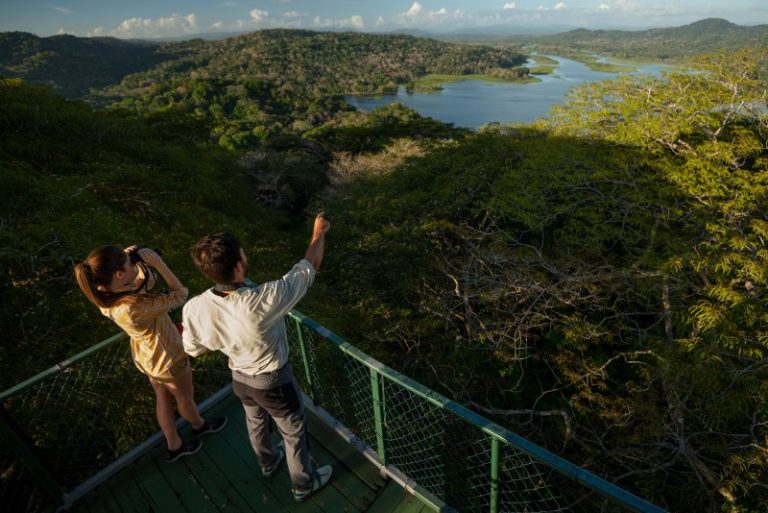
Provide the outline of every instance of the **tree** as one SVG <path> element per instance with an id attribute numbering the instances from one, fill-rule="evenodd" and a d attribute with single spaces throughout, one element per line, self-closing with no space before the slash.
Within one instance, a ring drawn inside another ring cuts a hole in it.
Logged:
<path id="1" fill-rule="evenodd" d="M 664 325 L 665 355 L 656 371 L 667 400 L 667 417 L 678 441 L 676 447 L 705 486 L 723 496 L 735 512 L 742 506 L 765 504 L 765 468 L 768 459 L 766 396 L 768 381 L 768 116 L 766 112 L 766 77 L 760 75 L 761 54 L 753 49 L 735 53 L 710 55 L 696 61 L 696 71 L 641 78 L 630 77 L 583 87 L 571 94 L 565 106 L 554 109 L 551 125 L 552 133 L 592 138 L 648 150 L 663 181 L 659 186 L 671 188 L 675 202 L 666 206 L 678 218 L 667 220 L 679 227 L 673 244 L 667 243 L 666 261 L 655 265 L 661 275 L 658 291 Z"/>
<path id="2" fill-rule="evenodd" d="M 338 258 L 344 262 L 332 286 L 356 311 L 358 338 L 368 337 L 372 352 L 386 352 L 388 361 L 402 355 L 393 365 L 672 511 L 767 511 L 766 469 L 768 449 L 768 362 L 764 340 L 768 306 L 764 268 L 768 130 L 756 55 L 746 52 L 733 56 L 711 56 L 700 63 L 702 72 L 669 74 L 661 79 L 632 78 L 586 86 L 574 93 L 548 124 L 534 128 L 498 127 L 440 144 L 427 155 L 411 158 L 386 174 L 352 183 L 339 196 L 353 200 L 333 207 L 339 226 L 350 226 Z"/>

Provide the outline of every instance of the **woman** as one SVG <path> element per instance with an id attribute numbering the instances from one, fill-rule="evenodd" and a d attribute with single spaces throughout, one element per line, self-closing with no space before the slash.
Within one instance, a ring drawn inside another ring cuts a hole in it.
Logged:
<path id="1" fill-rule="evenodd" d="M 133 360 L 137 368 L 148 377 L 156 396 L 156 413 L 158 422 L 167 442 L 167 461 L 173 461 L 182 456 L 196 452 L 202 444 L 198 436 L 220 430 L 226 423 L 226 417 L 203 420 L 194 401 L 191 369 L 188 357 L 184 352 L 180 334 L 167 312 L 182 305 L 189 292 L 156 252 L 148 248 L 132 246 L 126 249 L 115 246 L 102 246 L 90 252 L 85 261 L 75 266 L 75 274 L 79 286 L 87 298 L 129 335 Z M 184 443 L 175 428 L 174 398 L 180 415 L 192 424 L 194 439 Z M 149 292 L 157 280 L 147 266 L 154 268 L 164 279 L 171 291 L 163 294 Z"/>

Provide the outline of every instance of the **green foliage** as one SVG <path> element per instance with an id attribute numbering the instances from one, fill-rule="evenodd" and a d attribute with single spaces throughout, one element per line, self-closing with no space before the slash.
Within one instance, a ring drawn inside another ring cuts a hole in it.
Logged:
<path id="1" fill-rule="evenodd" d="M 494 127 L 473 134 L 424 118 L 398 104 L 363 113 L 345 110 L 339 93 L 385 89 L 428 73 L 474 73 L 512 66 L 512 53 L 406 37 L 266 30 L 217 43 L 194 41 L 163 46 L 173 57 L 146 72 L 128 76 L 108 93 L 126 97 L 118 107 L 101 112 L 11 79 L 0 82 L 0 126 L 6 135 L 0 151 L 0 171 L 7 192 L 0 200 L 1 325 L 8 339 L 0 354 L 2 377 L 10 384 L 115 331 L 75 290 L 70 265 L 98 243 L 145 242 L 158 246 L 193 292 L 206 285 L 192 268 L 185 251 L 201 233 L 224 229 L 238 233 L 246 242 L 256 281 L 285 270 L 306 244 L 306 231 L 290 228 L 295 219 L 286 213 L 322 205 L 333 222 L 322 276 L 304 303 L 318 319 L 386 362 L 672 511 L 766 511 L 768 352 L 768 153 L 764 53 L 746 51 L 705 57 L 694 72 L 587 85 L 573 92 L 547 123 L 526 127 Z"/>
<path id="2" fill-rule="evenodd" d="M 701 72 L 669 74 L 660 79 L 632 78 L 582 87 L 540 128 L 499 127 L 438 144 L 386 172 L 358 170 L 358 179 L 339 190 L 327 211 L 334 217 L 334 249 L 327 257 L 331 295 L 344 310 L 323 320 L 391 364 L 483 412 L 510 412 L 499 420 L 603 474 L 622 477 L 619 483 L 673 511 L 764 511 L 766 450 L 765 391 L 768 382 L 766 292 L 767 128 L 759 53 L 747 52 L 710 56 L 699 62 Z"/>
<path id="3" fill-rule="evenodd" d="M 0 36 L 0 75 L 23 78 L 30 83 L 51 85 L 59 92 L 68 97 L 78 97 L 86 95 L 93 89 L 117 83 L 126 75 L 150 68 L 169 58 L 162 45 L 146 42 L 125 41 L 113 38 L 79 38 L 69 35 L 60 35 L 42 38 L 23 32 L 2 32 Z"/>
<path id="4" fill-rule="evenodd" d="M 305 133 L 304 137 L 321 143 L 335 151 L 356 153 L 380 151 L 394 140 L 405 137 L 417 139 L 428 138 L 444 139 L 456 137 L 466 131 L 419 115 L 413 110 L 398 103 L 394 103 L 374 109 L 367 115 L 352 113 L 346 116 L 340 116 L 335 120 Z"/>
<path id="5" fill-rule="evenodd" d="M 707 56 L 699 61 L 700 72 L 693 74 L 672 73 L 660 78 L 629 78 L 592 85 L 574 92 L 566 106 L 555 110 L 552 125 L 556 133 L 585 135 L 645 149 L 656 157 L 665 182 L 676 189 L 689 204 L 680 214 L 701 235 L 679 251 L 688 264 L 677 275 L 695 272 L 704 282 L 704 297 L 691 306 L 687 319 L 695 328 L 692 339 L 707 333 L 720 345 L 752 357 L 765 355 L 765 347 L 758 338 L 767 327 L 752 313 L 764 309 L 765 296 L 760 291 L 768 284 L 764 270 L 767 266 L 765 240 L 760 231 L 768 205 L 768 168 L 765 163 L 766 134 L 765 91 L 758 73 L 759 61 L 752 50 L 736 54 Z"/>
<path id="6" fill-rule="evenodd" d="M 307 207 L 315 194 L 327 185 L 327 168 L 330 161 L 330 156 L 323 147 L 292 135 L 281 135 L 266 139 L 257 149 L 246 153 L 241 160 L 241 165 L 246 171 L 251 189 L 255 197 L 260 203 L 292 212 L 299 213 Z"/>
<path id="7" fill-rule="evenodd" d="M 104 90 L 104 98 L 121 97 L 123 106 L 141 114 L 177 108 L 212 124 L 211 135 L 221 146 L 231 150 L 252 147 L 262 140 L 287 130 L 301 134 L 336 120 L 340 114 L 353 109 L 343 101 L 342 94 L 392 92 L 399 85 L 430 73 L 449 73 L 475 76 L 490 74 L 507 79 L 525 74 L 523 70 L 511 68 L 524 62 L 525 58 L 511 50 L 455 45 L 407 36 L 389 36 L 347 33 L 317 33 L 305 31 L 269 30 L 217 42 L 197 43 L 190 49 L 185 42 L 177 44 L 178 59 L 173 66 L 169 61 L 146 72 L 125 77 L 120 85 Z"/>
<path id="8" fill-rule="evenodd" d="M 115 332 L 116 327 L 101 315 L 77 290 L 71 266 L 99 244 L 146 243 L 162 249 L 165 260 L 194 291 L 208 286 L 191 264 L 187 249 L 203 234 L 224 229 L 238 233 L 244 241 L 259 241 L 285 224 L 285 215 L 260 207 L 233 155 L 206 143 L 205 130 L 185 117 L 167 113 L 139 121 L 123 112 L 95 112 L 82 103 L 64 100 L 45 88 L 25 85 L 20 80 L 1 80 L 0 85 L 0 129 L 4 134 L 4 143 L 0 149 L 0 173 L 4 186 L 0 202 L 0 295 L 3 306 L 0 327 L 5 335 L 0 351 L 0 371 L 4 389 Z M 262 254 L 269 256 L 267 271 L 289 264 L 279 244 L 262 246 Z M 253 225 L 254 217 L 260 219 L 260 226 Z M 278 241 L 278 234 L 265 239 Z M 254 256 L 255 269 L 261 256 Z"/>

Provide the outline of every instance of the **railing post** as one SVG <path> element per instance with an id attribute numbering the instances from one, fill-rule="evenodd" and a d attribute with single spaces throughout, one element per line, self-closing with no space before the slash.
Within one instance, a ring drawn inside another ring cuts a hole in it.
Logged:
<path id="1" fill-rule="evenodd" d="M 383 418 L 383 391 L 380 382 L 378 373 L 375 369 L 370 368 L 372 400 L 376 438 L 376 445 L 378 454 L 382 464 L 386 465 L 386 457 Z"/>
<path id="2" fill-rule="evenodd" d="M 490 479 L 490 513 L 498 513 L 499 468 L 499 462 L 500 444 L 498 439 L 494 437 L 491 437 L 491 456 Z"/>
<path id="3" fill-rule="evenodd" d="M 22 462 L 29 470 L 44 489 L 60 504 L 64 498 L 64 491 L 55 478 L 38 457 L 33 448 L 20 436 L 7 417 L 9 417 L 4 407 L 0 404 L 0 436 L 6 443 L 8 447 Z"/>
<path id="4" fill-rule="evenodd" d="M 310 369 L 308 356 L 302 330 L 302 321 L 298 318 L 294 317 L 299 344 L 307 382 L 308 391 L 313 401 L 317 401 L 318 399 L 314 386 Z"/>

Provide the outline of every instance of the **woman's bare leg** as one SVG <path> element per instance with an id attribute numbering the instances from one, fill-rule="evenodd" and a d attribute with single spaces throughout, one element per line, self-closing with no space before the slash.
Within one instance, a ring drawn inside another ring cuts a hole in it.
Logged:
<path id="1" fill-rule="evenodd" d="M 166 383 L 164 384 L 167 389 L 175 398 L 180 415 L 188 421 L 189 421 L 193 428 L 198 429 L 203 426 L 204 420 L 200 414 L 197 406 L 194 400 L 194 389 L 192 381 L 192 374 L 189 372 L 173 383 Z"/>
<path id="2" fill-rule="evenodd" d="M 181 446 L 182 442 L 176 427 L 173 401 L 174 397 L 164 383 L 154 381 L 149 379 L 156 396 L 156 416 L 158 422 L 167 442 L 168 449 L 173 451 L 177 449 Z"/>

